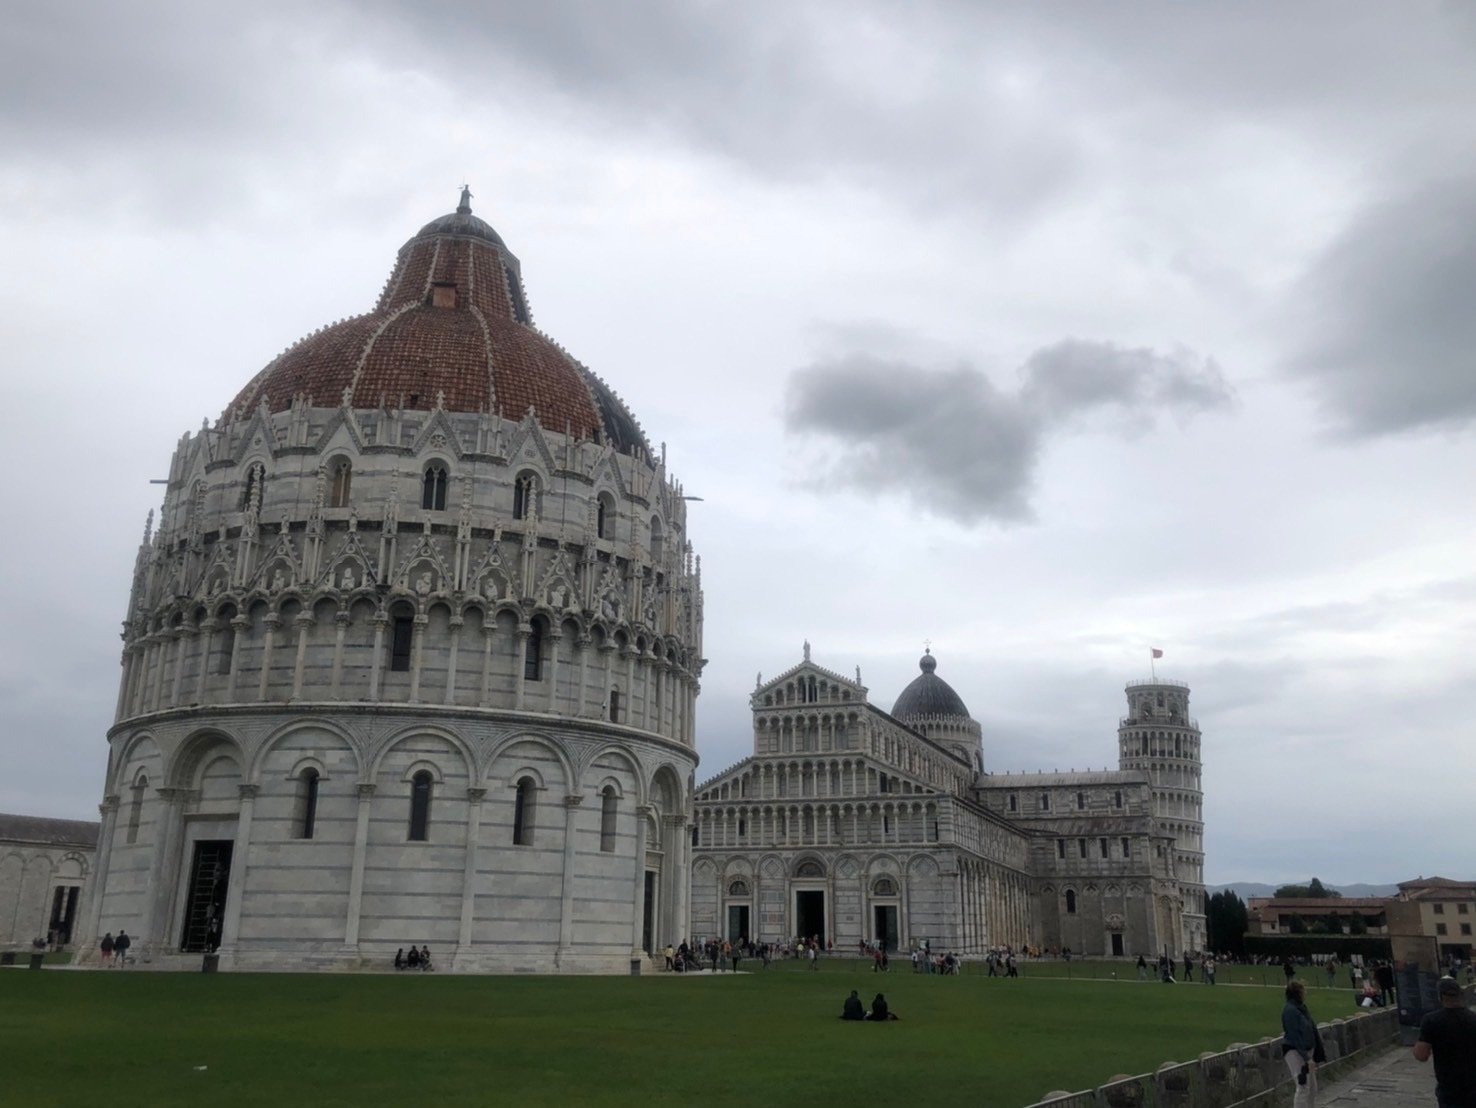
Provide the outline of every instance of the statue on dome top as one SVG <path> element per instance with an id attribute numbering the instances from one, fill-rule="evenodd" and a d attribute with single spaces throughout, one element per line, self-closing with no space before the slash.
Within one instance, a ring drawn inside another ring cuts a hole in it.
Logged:
<path id="1" fill-rule="evenodd" d="M 472 196 L 468 185 L 464 184 L 461 189 L 460 198 L 457 210 L 458 214 L 470 214 L 471 210 L 470 203 Z"/>

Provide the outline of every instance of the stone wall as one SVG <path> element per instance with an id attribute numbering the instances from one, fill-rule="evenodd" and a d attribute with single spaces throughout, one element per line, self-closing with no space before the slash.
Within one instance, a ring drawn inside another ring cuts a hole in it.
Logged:
<path id="1" fill-rule="evenodd" d="M 1166 1062 L 1151 1074 L 1119 1075 L 1097 1088 L 1077 1092 L 1053 1091 L 1031 1108 L 1184 1108 L 1230 1108 L 1235 1105 L 1289 1105 L 1293 1086 L 1282 1058 L 1280 1037 L 1253 1044 L 1237 1043 L 1220 1052 L 1205 1052 L 1194 1062 Z M 1337 1077 L 1398 1043 L 1398 1011 L 1392 1008 L 1319 1025 L 1328 1060 L 1318 1071 L 1323 1082 Z"/>

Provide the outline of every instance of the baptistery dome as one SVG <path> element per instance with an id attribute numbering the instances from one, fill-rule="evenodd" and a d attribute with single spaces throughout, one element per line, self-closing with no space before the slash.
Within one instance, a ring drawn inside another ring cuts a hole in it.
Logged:
<path id="1" fill-rule="evenodd" d="M 914 730 L 948 746 L 964 757 L 978 770 L 982 770 L 981 727 L 972 717 L 958 693 L 936 673 L 937 663 L 929 648 L 919 661 L 920 674 L 909 683 L 895 701 L 891 715 Z"/>
<path id="2" fill-rule="evenodd" d="M 627 971 L 668 940 L 680 940 L 686 905 L 684 821 L 694 765 L 695 704 L 702 663 L 700 563 L 686 539 L 686 502 L 628 410 L 597 377 L 530 324 L 519 261 L 463 194 L 458 211 L 431 221 L 405 243 L 374 309 L 303 337 L 254 376 L 214 422 L 177 444 L 157 528 L 145 530 L 123 630 L 123 673 L 111 745 L 91 933 L 127 928 L 142 955 L 171 965 L 218 952 L 223 966 L 380 966 L 409 943 L 429 945 L 443 967 Z"/>

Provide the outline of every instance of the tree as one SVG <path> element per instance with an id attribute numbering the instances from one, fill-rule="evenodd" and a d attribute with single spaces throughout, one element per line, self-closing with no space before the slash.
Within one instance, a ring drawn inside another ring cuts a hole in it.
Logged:
<path id="1" fill-rule="evenodd" d="M 1337 890 L 1324 886 L 1317 877 L 1313 877 L 1308 885 L 1289 884 L 1277 888 L 1273 894 L 1274 898 L 1327 899 L 1338 899 L 1343 895 Z"/>
<path id="2" fill-rule="evenodd" d="M 1211 895 L 1206 910 L 1208 934 L 1207 940 L 1211 950 L 1239 955 L 1244 954 L 1244 937 L 1248 927 L 1248 912 L 1245 902 L 1231 889 Z"/>

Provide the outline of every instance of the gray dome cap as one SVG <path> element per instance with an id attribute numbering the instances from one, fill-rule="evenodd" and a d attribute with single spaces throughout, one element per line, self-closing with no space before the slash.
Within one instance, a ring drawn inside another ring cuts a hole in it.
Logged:
<path id="1" fill-rule="evenodd" d="M 919 661 L 920 674 L 904 689 L 895 702 L 891 715 L 900 720 L 916 717 L 955 717 L 971 719 L 969 711 L 959 696 L 948 683 L 935 674 L 936 660 L 928 650 Z"/>

